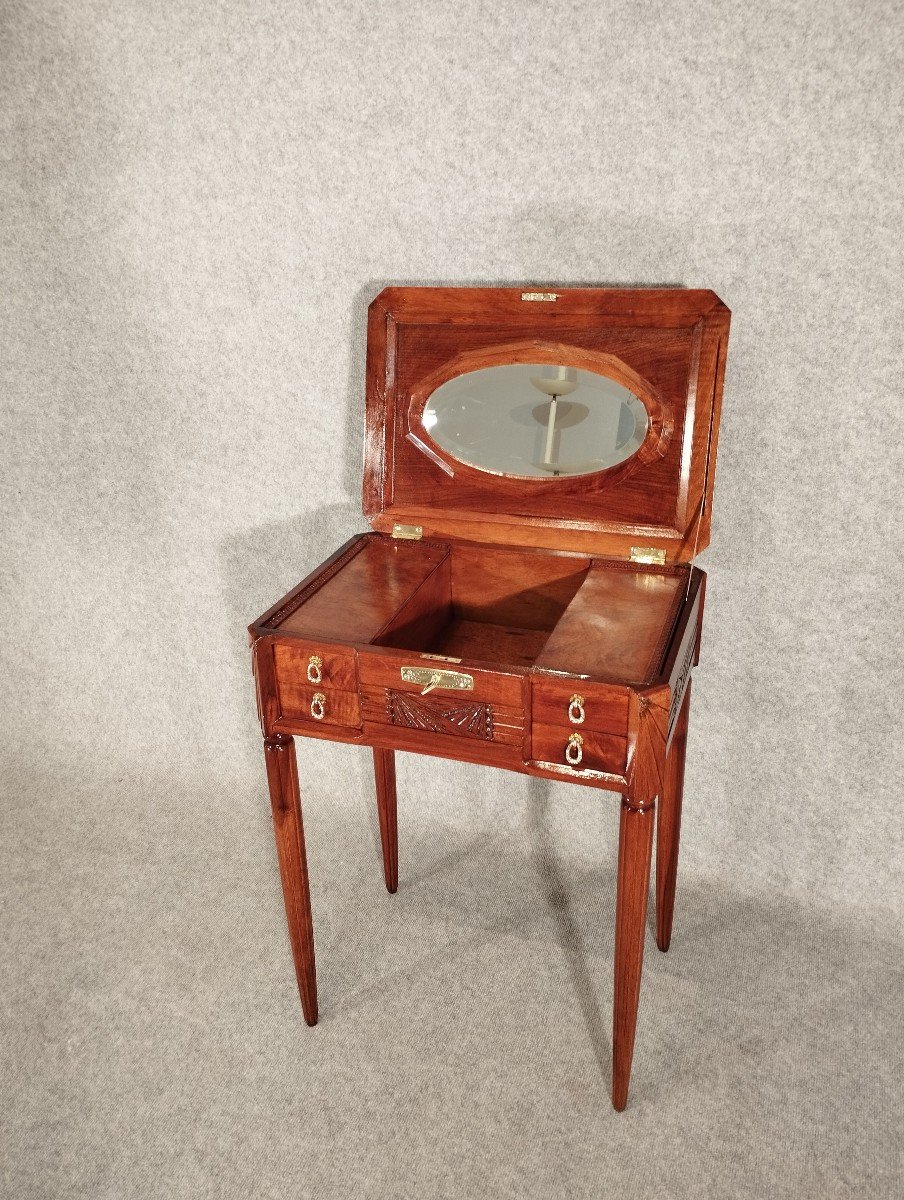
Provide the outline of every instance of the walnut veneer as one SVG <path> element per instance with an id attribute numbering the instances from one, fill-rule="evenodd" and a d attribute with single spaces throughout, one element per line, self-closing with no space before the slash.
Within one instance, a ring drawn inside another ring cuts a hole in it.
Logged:
<path id="1" fill-rule="evenodd" d="M 516 289 L 388 289 L 370 306 L 364 506 L 376 531 L 354 537 L 249 628 L 289 931 L 305 1019 L 318 1020 L 313 935 L 294 735 L 372 746 L 386 886 L 391 893 L 399 886 L 394 750 L 452 758 L 590 786 L 621 795 L 615 949 L 612 1098 L 617 1110 L 626 1105 L 634 1041 L 657 801 L 656 926 L 659 949 L 668 949 L 672 926 L 692 667 L 698 655 L 706 577 L 688 561 L 708 540 L 715 449 L 729 312 L 710 291 L 573 289 L 537 303 Z M 641 450 L 617 467 L 580 477 L 527 480 L 493 476 L 450 459 L 431 440 L 421 418 L 429 394 L 444 381 L 474 367 L 507 362 L 566 362 L 624 382 L 646 405 L 650 424 Z M 468 689 L 405 678 L 413 671 L 463 673 Z M 636 545 L 665 551 L 663 564 L 629 560 Z M 391 537 L 397 522 L 421 526 L 420 541 Z"/>

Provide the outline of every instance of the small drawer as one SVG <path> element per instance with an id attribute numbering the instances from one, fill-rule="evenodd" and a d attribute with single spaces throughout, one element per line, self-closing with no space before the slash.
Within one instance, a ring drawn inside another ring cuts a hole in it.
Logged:
<path id="1" fill-rule="evenodd" d="M 337 689 L 341 691 L 355 691 L 357 687 L 357 673 L 355 651 L 349 648 L 339 648 L 314 642 L 282 643 L 274 647 L 275 668 L 281 691 L 285 682 L 295 685 Z"/>
<path id="2" fill-rule="evenodd" d="M 628 714 L 628 693 L 625 688 L 589 683 L 574 679 L 563 680 L 534 675 L 532 679 L 532 716 L 535 724 L 563 727 L 567 730 L 584 730 L 616 734 L 623 738 L 627 736 Z"/>
<path id="3" fill-rule="evenodd" d="M 280 685 L 280 698 L 282 717 L 293 721 L 298 720 L 315 725 L 335 725 L 356 727 L 362 725 L 358 693 L 317 687 L 311 685 L 297 686 L 289 682 Z"/>
<path id="4" fill-rule="evenodd" d="M 534 761 L 570 767 L 575 771 L 592 770 L 622 775 L 626 765 L 627 741 L 625 737 L 599 732 L 582 727 L 552 726 L 534 723 L 532 731 L 532 754 Z"/>

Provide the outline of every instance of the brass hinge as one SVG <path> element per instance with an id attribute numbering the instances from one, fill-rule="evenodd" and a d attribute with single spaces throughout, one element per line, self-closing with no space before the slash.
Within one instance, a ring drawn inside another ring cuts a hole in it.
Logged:
<path id="1" fill-rule="evenodd" d="M 651 547 L 631 547 L 630 556 L 630 561 L 640 563 L 644 563 L 662 565 L 666 564 L 666 552 L 664 549 Z"/>
<path id="2" fill-rule="evenodd" d="M 421 526 L 417 525 L 394 524 L 392 530 L 391 537 L 395 539 L 420 540 L 423 535 L 423 530 Z"/>

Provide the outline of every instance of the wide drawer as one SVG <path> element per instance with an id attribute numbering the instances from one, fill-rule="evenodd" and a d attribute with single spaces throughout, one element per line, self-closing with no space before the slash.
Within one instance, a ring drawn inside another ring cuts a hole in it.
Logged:
<path id="1" fill-rule="evenodd" d="M 625 688 L 589 683 L 579 680 L 562 680 L 534 675 L 531 682 L 533 725 L 560 726 L 568 731 L 575 729 L 612 733 L 626 738 L 628 722 L 628 692 Z"/>
<path id="2" fill-rule="evenodd" d="M 580 729 L 534 723 L 532 730 L 532 756 L 534 761 L 570 767 L 575 770 L 592 770 L 615 774 L 623 774 L 626 763 L 627 743 L 626 738 L 581 727 Z"/>
<path id="3" fill-rule="evenodd" d="M 370 656 L 362 651 L 360 660 L 362 714 L 365 721 L 459 738 L 474 739 L 522 747 L 525 727 L 524 697 L 525 676 L 469 668 L 467 664 L 431 659 L 416 653 L 396 656 Z M 411 668 L 426 672 L 425 681 L 437 670 L 468 675 L 474 683 L 469 689 L 438 687 L 423 695 L 425 683 L 404 678 Z"/>
<path id="4" fill-rule="evenodd" d="M 304 686 L 308 685 L 354 692 L 357 687 L 356 659 L 354 650 L 316 642 L 280 642 L 274 646 L 274 662 L 281 698 L 285 686 Z"/>

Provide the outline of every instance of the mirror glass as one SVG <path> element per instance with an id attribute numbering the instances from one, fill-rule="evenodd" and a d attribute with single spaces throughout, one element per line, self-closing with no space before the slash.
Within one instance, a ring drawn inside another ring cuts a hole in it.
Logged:
<path id="1" fill-rule="evenodd" d="M 429 398 L 423 412 L 423 424 L 432 439 L 455 459 L 490 473 L 523 477 L 575 476 L 597 472 L 621 463 L 635 453 L 643 442 L 650 420 L 643 402 L 626 388 L 605 376 L 577 368 L 519 363 L 490 367 L 460 375 L 439 386 Z"/>

